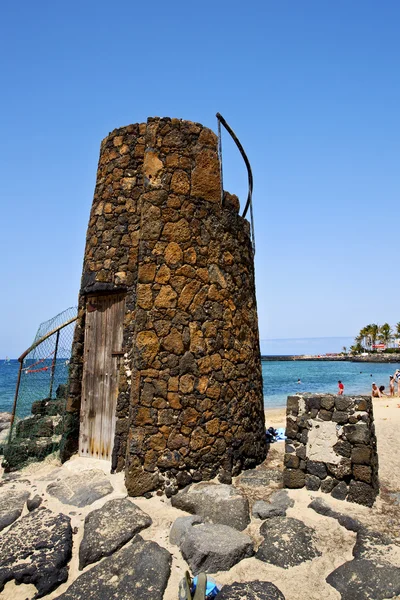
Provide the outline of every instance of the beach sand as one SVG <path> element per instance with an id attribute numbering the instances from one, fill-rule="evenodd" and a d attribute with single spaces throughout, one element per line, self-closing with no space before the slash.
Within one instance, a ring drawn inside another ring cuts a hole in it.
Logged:
<path id="1" fill-rule="evenodd" d="M 265 580 L 273 582 L 284 594 L 287 600 L 339 600 L 340 594 L 325 581 L 327 575 L 346 561 L 351 560 L 356 534 L 341 527 L 336 520 L 320 515 L 307 507 L 313 498 L 320 497 L 327 501 L 333 509 L 357 518 L 370 528 L 386 533 L 400 543 L 400 506 L 395 504 L 392 493 L 400 491 L 400 453 L 398 449 L 398 433 L 400 429 L 400 398 L 374 400 L 374 412 L 379 454 L 381 493 L 372 509 L 358 505 L 340 501 L 320 492 L 310 492 L 305 489 L 287 491 L 295 502 L 294 507 L 287 510 L 287 515 L 301 520 L 315 529 L 315 542 L 322 555 L 311 562 L 306 562 L 287 570 L 261 562 L 253 557 L 241 561 L 229 571 L 211 574 L 221 585 L 239 581 Z M 62 466 L 52 459 L 29 466 L 22 471 L 21 482 L 13 482 L 16 488 L 28 486 L 34 488 L 33 493 L 44 494 L 44 505 L 54 511 L 70 515 L 72 527 L 77 527 L 77 532 L 74 536 L 73 556 L 70 565 L 70 579 L 45 598 L 53 599 L 63 593 L 81 573 L 78 569 L 78 548 L 83 535 L 83 522 L 87 513 L 101 506 L 112 498 L 126 496 L 123 474 L 110 475 L 108 462 L 75 457 Z M 187 568 L 178 548 L 169 543 L 169 531 L 174 519 L 187 514 L 173 507 L 166 497 L 155 496 L 151 499 L 135 498 L 131 500 L 152 517 L 153 523 L 151 527 L 142 531 L 140 535 L 147 540 L 154 540 L 169 551 L 172 555 L 171 576 L 164 596 L 164 600 L 176 600 L 179 581 Z M 93 468 L 102 469 L 112 483 L 114 492 L 89 506 L 78 510 L 72 506 L 64 505 L 46 493 L 46 487 L 55 477 Z M 1 596 L 5 600 L 21 600 L 33 598 L 36 590 L 32 585 L 15 586 L 14 582 L 8 582 Z M 267 459 L 258 469 L 283 469 L 284 442 L 279 442 L 272 445 Z M 241 485 L 239 476 L 233 481 L 248 495 L 250 504 L 256 499 L 267 499 L 281 484 L 271 484 L 268 488 L 248 489 Z M 285 409 L 266 410 L 266 426 L 285 427 Z M 247 530 L 257 543 L 262 539 L 258 532 L 262 521 L 253 518 Z M 400 568 L 400 548 L 391 546 L 390 561 Z"/>

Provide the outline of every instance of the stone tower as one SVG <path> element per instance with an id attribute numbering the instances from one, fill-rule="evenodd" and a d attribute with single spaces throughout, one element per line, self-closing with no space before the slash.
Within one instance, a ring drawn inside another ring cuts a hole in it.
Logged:
<path id="1" fill-rule="evenodd" d="M 237 197 L 222 192 L 216 134 L 198 123 L 168 118 L 149 118 L 147 122 L 116 129 L 102 142 L 94 197 L 88 229 L 79 302 L 79 314 L 72 353 L 69 396 L 62 451 L 63 461 L 77 450 L 81 455 L 109 459 L 113 470 L 125 470 L 127 490 L 133 496 L 157 489 L 164 489 L 168 495 L 192 481 L 208 480 L 218 475 L 222 481 L 262 461 L 266 454 L 261 367 L 255 290 L 253 253 L 248 222 L 238 214 L 239 205 Z"/>

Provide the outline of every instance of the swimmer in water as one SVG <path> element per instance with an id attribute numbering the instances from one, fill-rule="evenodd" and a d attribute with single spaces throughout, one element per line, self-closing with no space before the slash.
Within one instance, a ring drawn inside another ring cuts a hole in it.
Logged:
<path id="1" fill-rule="evenodd" d="M 301 380 L 300 378 L 297 380 L 297 384 L 301 384 Z"/>

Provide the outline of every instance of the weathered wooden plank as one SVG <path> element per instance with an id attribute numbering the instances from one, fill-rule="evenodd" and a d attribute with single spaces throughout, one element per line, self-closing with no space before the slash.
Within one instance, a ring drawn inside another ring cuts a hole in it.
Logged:
<path id="1" fill-rule="evenodd" d="M 105 297 L 104 308 L 102 327 L 102 337 L 104 341 L 103 372 L 104 373 L 103 386 L 101 392 L 101 414 L 99 448 L 99 458 L 106 459 L 106 447 L 108 440 L 109 428 L 107 410 L 110 394 L 110 384 L 112 377 L 112 366 L 111 349 L 112 351 L 109 329 L 113 326 L 112 319 L 112 315 L 113 297 Z"/>
<path id="2" fill-rule="evenodd" d="M 123 322 L 125 310 L 125 295 L 110 295 L 106 296 L 88 297 L 87 304 L 82 392 L 80 439 L 80 446 L 79 450 L 81 455 L 110 460 L 114 438 L 116 418 L 115 414 L 118 391 L 120 357 L 113 355 L 113 351 L 121 354 L 123 334 Z"/>
<path id="3" fill-rule="evenodd" d="M 110 395 L 107 410 L 107 422 L 109 429 L 107 435 L 109 441 L 107 445 L 107 459 L 111 460 L 111 455 L 114 441 L 116 418 L 116 407 L 119 385 L 119 371 L 122 358 L 113 356 L 111 351 L 112 371 L 112 381 L 110 385 Z M 111 331 L 111 350 L 122 350 L 123 332 L 123 323 L 125 311 L 125 297 L 121 294 L 115 301 L 112 312 L 113 317 L 112 321 L 113 323 Z"/>
<path id="4" fill-rule="evenodd" d="M 95 392 L 94 385 L 96 376 L 95 351 L 97 344 L 98 333 L 97 320 L 97 311 L 92 309 L 96 304 L 96 297 L 89 297 L 87 300 L 87 306 L 84 345 L 84 363 L 82 385 L 81 417 L 80 432 L 80 454 L 83 456 L 92 456 L 94 418 L 95 412 Z"/>

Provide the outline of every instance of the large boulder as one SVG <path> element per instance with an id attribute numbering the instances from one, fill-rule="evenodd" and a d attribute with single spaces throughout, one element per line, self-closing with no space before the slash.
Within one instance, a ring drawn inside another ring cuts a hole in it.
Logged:
<path id="1" fill-rule="evenodd" d="M 14 522 L 21 514 L 26 501 L 30 494 L 26 491 L 7 490 L 0 495 L 0 531 Z"/>
<path id="2" fill-rule="evenodd" d="M 98 600 L 109 600 L 115 598 L 119 600 L 132 600 L 136 598 L 142 600 L 162 600 L 170 574 L 171 556 L 169 552 L 153 541 L 144 541 L 140 536 L 136 536 L 133 541 L 78 577 L 63 595 L 58 596 L 56 600 L 86 600 L 94 598 Z"/>
<path id="3" fill-rule="evenodd" d="M 108 556 L 120 548 L 136 535 L 141 530 L 148 527 L 152 524 L 152 519 L 138 507 L 127 499 L 116 499 L 108 501 L 103 507 L 88 514 L 85 519 L 83 538 L 79 550 L 79 569 L 82 569 L 89 564 L 97 561 L 104 556 Z"/>
<path id="4" fill-rule="evenodd" d="M 314 530 L 306 525 L 301 521 L 293 518 L 275 517 L 264 522 L 260 529 L 260 534 L 265 537 L 255 556 L 260 560 L 283 568 L 293 567 L 321 555 L 321 553 L 315 546 L 313 539 Z"/>
<path id="5" fill-rule="evenodd" d="M 193 514 L 200 515 L 205 520 L 215 523 L 227 525 L 241 531 L 246 528 L 250 521 L 248 500 L 243 496 L 241 492 L 234 487 L 226 484 L 204 483 L 200 483 L 187 487 L 171 499 L 172 505 L 177 508 Z"/>
<path id="6" fill-rule="evenodd" d="M 256 580 L 251 582 L 235 583 L 223 586 L 222 590 L 218 595 L 218 600 L 285 600 L 285 597 L 275 585 L 269 582 Z"/>
<path id="7" fill-rule="evenodd" d="M 89 505 L 113 491 L 112 485 L 102 471 L 97 469 L 83 471 L 67 477 L 62 480 L 51 483 L 47 486 L 47 492 L 65 504 L 73 505 L 79 507 L 83 507 Z"/>
<path id="8" fill-rule="evenodd" d="M 186 517 L 178 517 L 174 522 L 171 527 L 169 536 L 169 540 L 171 544 L 176 545 L 180 545 L 181 541 L 188 531 L 190 529 L 195 525 L 203 522 L 203 518 L 197 515 L 194 515 Z"/>
<path id="9" fill-rule="evenodd" d="M 0 596 L 6 582 L 13 579 L 18 584 L 22 583 L 35 585 L 38 591 L 34 598 L 39 598 L 51 592 L 59 585 L 67 580 L 68 570 L 67 565 L 71 557 L 72 547 L 72 533 L 69 517 L 62 514 L 57 515 L 44 508 L 39 508 L 23 517 L 11 526 L 9 530 L 0 536 Z"/>
<path id="10" fill-rule="evenodd" d="M 365 559 L 356 559 L 345 563 L 333 571 L 325 580 L 339 592 L 342 600 L 383 600 L 400 597 L 400 568 L 386 563 L 378 563 L 374 561 Z"/>
<path id="11" fill-rule="evenodd" d="M 194 575 L 202 571 L 209 573 L 214 573 L 218 571 L 227 571 L 234 565 L 243 559 L 254 555 L 253 543 L 250 537 L 226 525 L 200 524 L 192 527 L 188 530 L 181 540 L 180 547 L 181 552 L 184 558 L 188 563 Z"/>

